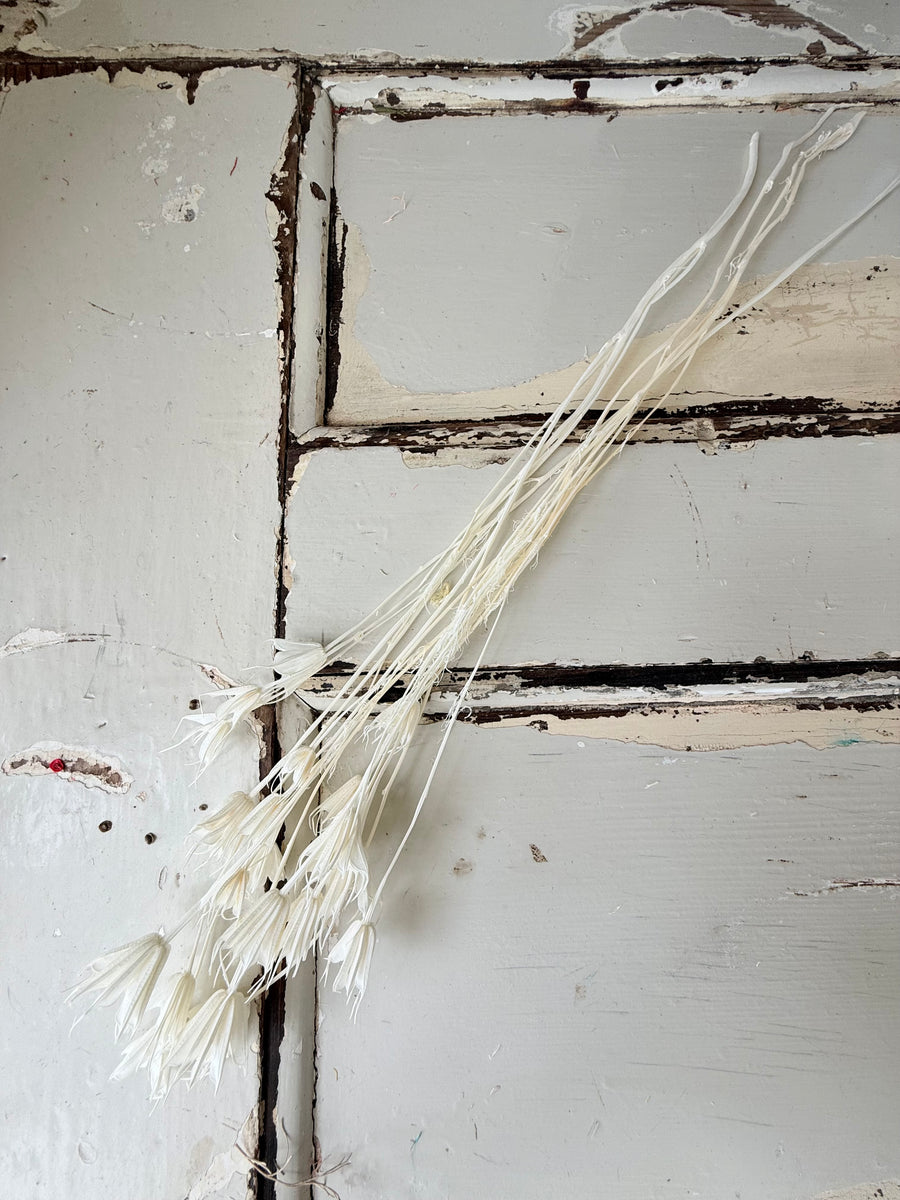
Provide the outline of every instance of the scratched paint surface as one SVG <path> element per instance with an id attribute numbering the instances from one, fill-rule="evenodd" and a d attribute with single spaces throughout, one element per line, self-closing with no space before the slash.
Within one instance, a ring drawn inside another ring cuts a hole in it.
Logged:
<path id="1" fill-rule="evenodd" d="M 363 116 L 343 118 L 338 127 L 336 185 L 341 221 L 345 222 L 339 374 L 328 421 L 338 424 L 478 416 L 552 409 L 577 381 L 587 359 L 620 328 L 653 280 L 712 223 L 734 193 L 743 172 L 750 133 L 761 133 L 760 179 L 769 172 L 786 142 L 807 132 L 815 118 L 808 111 L 679 111 L 621 112 L 612 123 L 602 116 L 513 116 L 400 122 Z M 852 406 L 897 400 L 894 349 L 900 333 L 900 194 L 895 194 L 758 307 L 702 350 L 672 399 L 677 406 L 765 397 L 827 397 Z M 890 181 L 896 170 L 897 116 L 893 109 L 871 112 L 852 141 L 813 169 L 790 220 L 761 250 L 742 300 L 848 218 Z M 654 309 L 644 330 L 650 344 L 635 350 L 636 362 L 660 340 L 652 335 L 692 311 L 727 244 L 727 236 L 712 248 L 708 266 Z M 407 286 L 426 262 L 441 282 L 425 292 Z"/>
<path id="2" fill-rule="evenodd" d="M 274 444 L 280 411 L 274 252 L 265 198 L 294 102 L 284 79 L 259 71 L 227 71 L 202 82 L 190 107 L 157 76 L 124 88 L 87 76 L 27 83 L 6 94 L 0 133 L 5 276 L 3 445 L 7 522 L 3 547 L 0 760 L 15 764 L 30 750 L 29 769 L 0 775 L 4 929 L 3 1173 L 20 1195 L 243 1200 L 247 1163 L 232 1147 L 237 1135 L 254 1151 L 258 1081 L 255 1061 L 245 1077 L 229 1068 L 217 1098 L 204 1087 L 150 1113 L 144 1080 L 107 1081 L 118 1058 L 109 1010 L 91 1014 L 72 1034 L 63 996 L 88 959 L 183 914 L 199 886 L 184 870 L 185 834 L 202 810 L 257 777 L 258 741 L 248 730 L 223 764 L 196 785 L 183 752 L 165 753 L 190 702 L 259 657 L 271 627 L 278 514 Z"/>
<path id="3" fill-rule="evenodd" d="M 687 1194 L 755 1200 L 798 1200 L 844 1182 L 897 1177 L 898 959 L 896 928 L 900 890 L 895 851 L 897 747 L 857 745 L 820 751 L 797 745 L 700 754 L 549 736 L 531 731 L 479 731 L 456 729 L 428 806 L 386 896 L 369 993 L 353 1026 L 341 1001 L 324 990 L 319 1035 L 318 1133 L 326 1160 L 353 1154 L 337 1185 L 344 1200 L 393 1200 L 458 1194 L 529 1200 L 550 1195 L 609 1195 L 621 1200 L 666 1200 Z M 391 815 L 401 829 L 441 731 L 421 731 L 417 771 Z"/>
<path id="4" fill-rule="evenodd" d="M 48 12 L 34 0 L 20 0 L 4 20 L 8 36 L 27 46 L 75 50 L 162 44 L 250 51 L 275 47 L 314 56 L 337 55 L 389 60 L 396 56 L 424 59 L 510 61 L 559 58 L 756 57 L 808 56 L 813 62 L 825 54 L 896 53 L 900 45 L 900 24 L 895 6 L 887 0 L 847 0 L 826 4 L 805 0 L 782 4 L 753 0 L 687 5 L 681 0 L 625 0 L 617 4 L 566 4 L 508 1 L 492 9 L 489 22 L 476 4 L 442 7 L 399 0 L 389 5 L 364 5 L 351 0 L 308 0 L 300 10 L 291 0 L 271 0 L 263 6 L 198 0 L 190 5 L 101 0 L 63 0 Z"/>

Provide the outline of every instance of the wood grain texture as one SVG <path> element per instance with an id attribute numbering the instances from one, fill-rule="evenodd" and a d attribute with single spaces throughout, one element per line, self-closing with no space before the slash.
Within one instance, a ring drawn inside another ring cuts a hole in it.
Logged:
<path id="1" fill-rule="evenodd" d="M 521 662 L 650 663 L 713 661 L 791 660 L 808 651 L 820 658 L 862 658 L 896 651 L 897 491 L 899 438 L 761 442 L 751 448 L 706 455 L 694 446 L 673 443 L 630 447 L 576 499 L 559 530 L 513 592 L 491 645 L 490 661 L 510 666 Z M 499 473 L 495 465 L 476 470 L 455 466 L 409 469 L 398 451 L 361 448 L 350 451 L 322 450 L 301 461 L 288 515 L 289 552 L 294 564 L 288 611 L 288 634 L 299 638 L 336 636 L 370 610 L 462 528 Z"/>
<path id="2" fill-rule="evenodd" d="M 323 989 L 319 1041 L 318 1131 L 325 1157 L 353 1156 L 334 1182 L 344 1200 L 469 1195 L 528 1200 L 549 1195 L 609 1195 L 621 1200 L 664 1200 L 688 1194 L 749 1200 L 796 1200 L 839 1185 L 900 1175 L 897 1147 L 897 915 L 895 747 L 857 746 L 820 751 L 794 745 L 692 755 L 528 732 L 457 729 L 423 817 L 386 894 L 369 992 L 354 1026 L 342 1000 Z M 432 727 L 417 738 L 421 757 L 376 852 L 383 862 L 405 821 L 441 730 Z"/>
<path id="3" fill-rule="evenodd" d="M 258 777 L 259 742 L 248 730 L 221 764 L 191 788 L 194 770 L 182 750 L 165 754 L 190 703 L 261 657 L 271 630 L 277 526 L 276 442 L 280 402 L 274 255 L 265 199 L 294 103 L 285 79 L 248 69 L 205 80 L 190 107 L 160 77 L 48 79 L 21 85 L 5 96 L 0 136 L 6 298 L 2 357 L 7 393 L 2 417 L 6 527 L 2 553 L 2 760 L 34 745 L 87 748 L 86 770 L 118 761 L 130 783 L 125 792 L 87 786 L 82 772 L 2 775 L 4 981 L 3 1176 L 12 1194 L 79 1199 L 104 1195 L 244 1200 L 249 1170 L 234 1141 L 255 1153 L 258 1083 L 254 1061 L 245 1076 L 230 1067 L 216 1098 L 205 1084 L 150 1114 L 145 1078 L 108 1082 L 117 1059 L 111 1011 L 93 1012 L 72 1034 L 63 996 L 92 957 L 183 915 L 200 883 L 186 870 L 184 836 L 204 809 Z"/>

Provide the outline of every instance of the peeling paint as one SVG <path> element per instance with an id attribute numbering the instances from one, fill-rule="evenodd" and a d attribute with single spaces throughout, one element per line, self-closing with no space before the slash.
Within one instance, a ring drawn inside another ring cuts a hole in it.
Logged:
<path id="1" fill-rule="evenodd" d="M 0 51 L 5 51 L 15 47 L 24 39 L 34 35 L 49 24 L 50 19 L 77 7 L 82 0 L 4 0 L 0 14 Z"/>
<path id="2" fill-rule="evenodd" d="M 782 678 L 777 677 L 778 664 L 704 664 L 639 667 L 588 667 L 545 664 L 528 667 L 483 668 L 469 687 L 468 702 L 459 720 L 488 728 L 530 727 L 553 734 L 647 744 L 685 751 L 705 751 L 797 742 L 832 750 L 864 742 L 893 743 L 900 741 L 900 681 L 893 661 L 884 659 L 884 671 L 866 670 L 863 664 L 800 662 L 782 665 Z M 452 707 L 468 674 L 463 667 L 451 670 L 431 695 L 425 720 L 441 720 Z M 326 708 L 328 699 L 345 681 L 342 675 L 320 675 L 301 696 L 316 711 Z"/>
<path id="3" fill-rule="evenodd" d="M 633 436 L 630 444 L 673 442 L 695 442 L 702 453 L 715 454 L 721 449 L 745 450 L 760 440 L 776 437 L 801 438 L 872 436 L 900 433 L 900 407 L 891 404 L 850 407 L 829 400 L 806 397 L 801 400 L 764 399 L 749 401 L 716 400 L 703 409 L 711 415 L 696 418 L 690 409 L 668 409 L 651 417 Z M 324 426 L 311 429 L 293 443 L 297 461 L 295 472 L 303 465 L 304 471 L 316 450 L 367 447 L 396 447 L 409 468 L 437 465 L 485 466 L 504 461 L 532 435 L 541 418 L 536 414 L 518 414 L 512 419 L 441 420 L 379 425 Z M 571 435 L 570 441 L 580 440 L 591 426 L 589 417 Z"/>
<path id="4" fill-rule="evenodd" d="M 529 707 L 526 711 L 477 709 L 461 719 L 490 729 L 526 727 L 556 735 L 637 743 L 686 752 L 702 752 L 801 742 L 817 750 L 834 749 L 835 741 L 851 732 L 858 742 L 900 743 L 900 707 L 887 703 L 870 711 L 808 703 L 800 707 L 789 702 L 769 701 L 760 703 L 637 706 L 614 714 L 571 708 L 565 711 Z"/>
<path id="5" fill-rule="evenodd" d="M 198 184 L 187 186 L 180 186 L 168 191 L 161 208 L 161 215 L 164 220 L 171 223 L 186 222 L 193 222 L 200 214 L 200 199 L 205 193 L 205 188 Z"/>
<path id="6" fill-rule="evenodd" d="M 382 113 L 401 120 L 447 116 L 495 115 L 528 112 L 549 115 L 596 111 L 613 113 L 639 108 L 769 105 L 887 101 L 897 96 L 900 73 L 885 60 L 877 66 L 854 59 L 828 63 L 793 64 L 787 76 L 783 66 L 756 64 L 753 68 L 727 69 L 725 64 L 678 62 L 678 76 L 659 74 L 659 64 L 640 65 L 642 73 L 592 64 L 581 68 L 582 79 L 576 63 L 567 72 L 543 64 L 540 70 L 523 69 L 516 74 L 488 73 L 481 67 L 456 74 L 376 75 L 332 75 L 325 81 L 329 95 L 341 116 L 365 112 Z"/>
<path id="7" fill-rule="evenodd" d="M 508 459 L 511 451 L 503 449 L 491 449 L 466 446 L 446 446 L 436 445 L 421 452 L 413 450 L 403 450 L 402 455 L 403 464 L 411 469 L 420 469 L 430 467 L 460 466 L 470 469 L 478 469 L 486 466 L 502 464 Z"/>
<path id="8" fill-rule="evenodd" d="M 242 1125 L 232 1146 L 227 1150 L 216 1154 L 200 1176 L 191 1186 L 186 1200 L 207 1200 L 220 1194 L 231 1182 L 235 1175 L 249 1176 L 251 1160 L 257 1143 L 259 1123 L 258 1106 L 254 1105 Z M 206 1138 L 197 1149 L 202 1152 L 205 1148 Z M 248 1192 L 252 1181 L 248 1179 Z"/>
<path id="9" fill-rule="evenodd" d="M 154 651 L 180 661 L 188 662 L 197 668 L 218 687 L 223 689 L 237 686 L 237 682 L 213 665 L 204 663 L 166 647 L 114 638 L 109 633 L 72 633 L 34 628 L 28 628 L 10 638 L 0 649 L 0 659 L 13 655 L 45 649 L 60 645 L 99 642 Z"/>
<path id="10" fill-rule="evenodd" d="M 0 658 L 57 645 L 100 641 L 105 639 L 110 635 L 97 633 L 67 633 L 30 627 L 12 636 L 0 648 Z"/>
<path id="11" fill-rule="evenodd" d="M 895 282 L 900 269 L 900 258 L 883 256 L 850 262 L 807 264 L 772 292 L 764 301 L 704 346 L 663 408 L 700 408 L 725 401 L 761 400 L 761 382 L 767 395 L 796 400 L 817 395 L 850 407 L 900 404 L 900 387 L 892 353 L 900 335 L 900 291 Z M 340 373 L 327 421 L 332 425 L 415 422 L 430 419 L 470 419 L 549 411 L 578 381 L 590 357 L 513 385 L 459 393 L 417 393 L 384 378 L 371 353 L 355 332 L 356 312 L 368 287 L 371 267 L 359 227 L 347 223 L 340 328 Z M 650 354 L 670 336 L 672 325 L 635 341 L 634 362 Z M 750 299 L 768 282 L 764 277 L 744 285 L 735 295 L 735 308 Z M 759 361 L 766 361 L 765 380 L 760 380 Z"/>
<path id="12" fill-rule="evenodd" d="M 97 788 L 107 792 L 126 794 L 135 780 L 117 757 L 100 754 L 97 750 L 50 741 L 43 741 L 8 756 L 0 766 L 0 770 L 7 776 L 34 776 L 51 775 L 63 781 L 79 783 L 88 788 Z"/>
<path id="13" fill-rule="evenodd" d="M 598 53 L 628 58 L 628 48 L 621 38 L 624 31 L 638 19 L 700 11 L 726 18 L 733 26 L 749 24 L 762 29 L 822 39 L 831 52 L 864 53 L 863 48 L 845 34 L 816 18 L 805 3 L 786 4 L 781 0 L 642 0 L 636 5 L 609 5 L 599 8 L 571 5 L 558 9 L 550 18 L 550 28 L 566 37 L 566 42 L 561 52 L 564 56 L 594 55 Z M 826 52 L 826 45 L 812 41 L 806 51 L 814 57 Z"/>
<path id="14" fill-rule="evenodd" d="M 152 93 L 161 91 L 174 94 L 182 103 L 193 104 L 200 86 L 234 69 L 262 70 L 290 80 L 296 74 L 296 64 L 281 57 L 261 56 L 250 58 L 239 56 L 198 56 L 196 47 L 186 49 L 190 52 L 179 57 L 145 58 L 132 55 L 74 58 L 63 59 L 52 57 L 53 47 L 31 46 L 36 54 L 12 54 L 0 63 L 0 83 L 5 86 L 15 86 L 35 80 L 78 74 L 91 75 L 99 81 L 115 88 L 135 88 Z M 4 48 L 0 29 L 0 52 Z M 170 52 L 177 48 L 167 47 Z"/>
<path id="15" fill-rule="evenodd" d="M 204 675 L 219 688 L 224 690 L 238 686 L 238 682 L 225 674 L 216 667 L 210 664 L 202 663 L 197 662 L 197 665 Z"/>
<path id="16" fill-rule="evenodd" d="M 441 76 L 418 79 L 362 79 L 339 77 L 329 88 L 342 117 L 353 115 L 387 116 L 398 122 L 454 117 L 533 115 L 556 116 L 591 113 L 613 119 L 621 112 L 678 108 L 693 111 L 775 104 L 781 109 L 819 103 L 890 103 L 898 96 L 898 72 L 890 69 L 854 72 L 809 66 L 790 75 L 791 90 L 784 89 L 785 76 L 773 67 L 762 68 L 754 74 L 653 75 L 621 78 L 595 74 L 592 66 L 589 78 L 571 80 L 548 77 L 468 77 L 456 80 Z"/>
<path id="17" fill-rule="evenodd" d="M 850 1187 L 818 1194 L 813 1200 L 900 1200 L 900 1181 L 894 1180 L 890 1180 L 877 1183 L 860 1184 Z"/>

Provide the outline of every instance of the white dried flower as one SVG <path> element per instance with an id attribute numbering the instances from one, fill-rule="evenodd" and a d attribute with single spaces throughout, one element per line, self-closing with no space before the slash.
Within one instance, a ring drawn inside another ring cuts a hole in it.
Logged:
<path id="1" fill-rule="evenodd" d="M 301 793 L 293 792 L 284 793 L 274 792 L 261 799 L 255 809 L 245 817 L 240 826 L 239 834 L 243 853 L 242 857 L 246 860 L 266 854 L 273 848 L 282 829 L 301 797 Z"/>
<path id="2" fill-rule="evenodd" d="M 368 867 L 361 840 L 362 830 L 370 799 L 361 776 L 356 775 L 320 803 L 321 824 L 320 830 L 301 852 L 293 878 L 305 873 L 316 891 L 325 891 L 337 876 L 350 878 L 351 882 L 351 895 L 355 897 L 366 885 L 368 880 Z"/>
<path id="3" fill-rule="evenodd" d="M 321 911 L 321 902 L 317 896 L 304 892 L 291 903 L 283 938 L 283 954 L 286 966 L 286 973 L 292 974 L 306 958 L 315 945 L 318 935 Z"/>
<path id="4" fill-rule="evenodd" d="M 169 1091 L 171 1071 L 167 1067 L 168 1060 L 184 1032 L 191 1014 L 196 986 L 195 977 L 188 972 L 181 972 L 174 979 L 167 999 L 160 1009 L 154 1025 L 140 1034 L 127 1045 L 122 1060 L 113 1072 L 111 1078 L 121 1079 L 141 1069 L 148 1070 L 152 1097 L 161 1098 Z"/>
<path id="5" fill-rule="evenodd" d="M 366 733 L 389 751 L 403 749 L 410 744 L 421 719 L 424 708 L 424 698 L 416 695 L 404 695 L 381 711 L 373 720 Z"/>
<path id="6" fill-rule="evenodd" d="M 309 746 L 299 741 L 288 750 L 277 765 L 278 775 L 281 782 L 281 791 L 303 792 L 314 782 L 317 759 L 316 752 Z"/>
<path id="7" fill-rule="evenodd" d="M 281 639 L 275 639 L 274 669 L 278 672 L 281 678 L 274 686 L 279 698 L 286 696 L 308 681 L 328 664 L 329 656 L 324 646 L 319 643 L 299 643 Z"/>
<path id="8" fill-rule="evenodd" d="M 267 975 L 277 966 L 282 956 L 283 936 L 289 908 L 289 899 L 274 887 L 261 895 L 222 935 L 219 942 L 218 952 L 227 963 L 227 969 L 234 984 L 239 984 L 250 969 L 259 966 Z"/>
<path id="9" fill-rule="evenodd" d="M 240 917 L 247 894 L 250 889 L 250 874 L 246 868 L 242 868 L 227 876 L 217 887 L 210 900 L 210 907 L 224 915 L 231 912 L 235 918 Z"/>
<path id="10" fill-rule="evenodd" d="M 345 991 L 351 1006 L 351 1014 L 354 1021 L 367 985 L 369 972 L 376 941 L 375 925 L 357 918 L 350 923 L 343 935 L 328 955 L 328 964 L 341 964 L 333 985 L 335 991 Z"/>
<path id="11" fill-rule="evenodd" d="M 198 1079 L 209 1076 L 217 1091 L 226 1058 L 241 1062 L 245 1060 L 250 1041 L 250 1018 L 254 1010 L 243 991 L 222 988 L 215 991 L 191 1016 L 180 1037 L 172 1048 L 167 1061 L 168 1076 L 167 1089 L 183 1077 L 190 1088 Z"/>
<path id="12" fill-rule="evenodd" d="M 140 938 L 94 960 L 87 968 L 87 977 L 72 989 L 67 998 L 69 1003 L 91 992 L 99 993 L 86 1012 L 98 1005 L 105 1006 L 120 1001 L 120 1006 L 116 1019 L 116 1040 L 125 1032 L 134 1032 L 143 1017 L 152 993 L 169 953 L 169 943 L 158 932 Z"/>
<path id="13" fill-rule="evenodd" d="M 195 748 L 201 763 L 205 768 L 213 761 L 230 735 L 241 721 L 248 717 L 267 700 L 262 689 L 253 685 L 244 685 L 223 690 L 215 695 L 220 701 L 214 713 L 196 713 L 187 715 L 183 720 L 198 727 L 181 741 L 191 743 Z"/>
<path id="14" fill-rule="evenodd" d="M 230 859 L 241 847 L 243 840 L 241 825 L 257 807 L 257 802 L 245 792 L 235 791 L 224 805 L 210 816 L 194 826 L 189 836 L 194 841 L 205 847 L 211 856 L 219 858 Z"/>

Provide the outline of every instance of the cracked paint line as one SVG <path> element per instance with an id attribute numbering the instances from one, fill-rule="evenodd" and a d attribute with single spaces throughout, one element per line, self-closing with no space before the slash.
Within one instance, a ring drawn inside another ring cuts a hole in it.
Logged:
<path id="1" fill-rule="evenodd" d="M 29 627 L 8 639 L 0 648 L 0 659 L 10 656 L 52 646 L 73 643 L 93 642 L 105 640 L 110 635 L 99 633 L 70 633 L 33 627 Z"/>
<path id="2" fill-rule="evenodd" d="M 0 766 L 0 770 L 7 776 L 34 776 L 51 775 L 65 782 L 79 783 L 87 788 L 95 788 L 111 793 L 126 794 L 135 780 L 118 758 L 100 753 L 94 749 L 48 741 L 39 742 L 8 756 Z"/>

